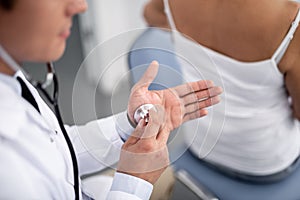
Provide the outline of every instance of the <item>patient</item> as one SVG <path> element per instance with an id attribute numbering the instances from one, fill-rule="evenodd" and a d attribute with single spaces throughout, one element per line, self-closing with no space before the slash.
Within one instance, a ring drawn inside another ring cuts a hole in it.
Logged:
<path id="1" fill-rule="evenodd" d="M 264 0 L 257 1 L 251 0 L 239 1 L 171 0 L 152 0 L 145 6 L 144 15 L 149 26 L 171 29 L 173 39 L 177 53 L 187 61 L 181 63 L 183 74 L 186 82 L 202 79 L 211 79 L 217 84 L 222 84 L 224 91 L 223 102 L 213 109 L 210 116 L 205 119 L 192 121 L 186 124 L 185 138 L 191 152 L 197 157 L 210 165 L 227 174 L 232 174 L 236 177 L 257 182 L 269 182 L 282 180 L 299 168 L 300 138 L 299 128 L 300 110 L 300 31 L 297 27 L 300 19 L 299 3 L 287 0 L 276 1 Z"/>

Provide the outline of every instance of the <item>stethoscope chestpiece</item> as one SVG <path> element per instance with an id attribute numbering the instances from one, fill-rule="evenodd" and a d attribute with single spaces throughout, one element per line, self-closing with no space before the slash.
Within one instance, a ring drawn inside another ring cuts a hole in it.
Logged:
<path id="1" fill-rule="evenodd" d="M 152 104 L 143 104 L 145 105 L 141 105 L 135 112 L 134 115 L 134 119 L 137 125 L 138 123 L 141 119 L 145 119 L 145 122 L 148 122 L 149 120 L 149 110 L 155 106 Z"/>

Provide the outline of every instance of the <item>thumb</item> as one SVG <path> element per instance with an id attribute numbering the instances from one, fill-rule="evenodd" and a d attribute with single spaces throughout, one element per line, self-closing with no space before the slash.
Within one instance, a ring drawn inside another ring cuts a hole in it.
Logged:
<path id="1" fill-rule="evenodd" d="M 136 85 L 143 86 L 147 86 L 147 89 L 151 83 L 152 83 L 156 76 L 158 72 L 159 67 L 159 63 L 156 61 L 152 61 L 146 71 L 141 78 L 137 83 Z"/>

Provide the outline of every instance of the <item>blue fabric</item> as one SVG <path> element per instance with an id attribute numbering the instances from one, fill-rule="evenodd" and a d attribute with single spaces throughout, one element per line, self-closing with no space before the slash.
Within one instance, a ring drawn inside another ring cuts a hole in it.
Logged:
<path id="1" fill-rule="evenodd" d="M 169 32 L 154 28 L 150 28 L 145 31 L 136 39 L 131 48 L 131 50 L 128 56 L 128 64 L 131 71 L 132 80 L 133 84 L 137 82 L 141 77 L 151 62 L 154 60 L 158 61 L 160 64 L 159 71 L 157 76 L 149 88 L 151 90 L 157 90 L 164 89 L 169 87 L 173 87 L 182 83 L 182 74 L 180 66 L 174 54 L 174 48 L 171 39 L 171 33 Z"/>
<path id="2" fill-rule="evenodd" d="M 186 151 L 180 158 L 173 163 L 175 170 L 184 169 L 193 177 L 203 185 L 207 187 L 210 190 L 222 200 L 300 200 L 300 191 L 299 187 L 300 179 L 300 169 L 299 164 L 294 172 L 293 172 L 283 180 L 274 183 L 256 184 L 254 183 L 236 179 L 225 175 L 220 172 L 213 169 L 209 167 L 203 162 L 198 159 L 191 154 L 190 151 Z"/>

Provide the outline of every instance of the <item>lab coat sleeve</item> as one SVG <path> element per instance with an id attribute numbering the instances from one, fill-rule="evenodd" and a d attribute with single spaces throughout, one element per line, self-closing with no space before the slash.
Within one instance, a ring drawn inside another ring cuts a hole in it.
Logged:
<path id="1" fill-rule="evenodd" d="M 117 122 L 115 126 L 117 131 L 119 135 L 122 139 L 122 140 L 126 141 L 134 130 L 134 129 L 130 123 L 129 122 L 127 116 L 127 112 L 123 112 L 116 115 L 116 122 Z"/>
<path id="2" fill-rule="evenodd" d="M 112 186 L 108 195 L 107 200 L 148 200 L 150 197 L 152 192 L 153 186 L 148 182 L 139 178 L 122 173 L 115 172 L 115 176 L 112 185 Z"/>
<path id="3" fill-rule="evenodd" d="M 90 122 L 83 126 L 74 126 L 70 127 L 66 126 L 66 128 L 74 146 L 76 153 L 79 165 L 79 171 L 80 175 L 92 173 L 103 169 L 116 163 L 119 159 L 120 152 L 123 142 L 120 135 L 123 135 L 125 140 L 129 136 L 134 129 L 129 124 L 126 116 L 126 112 L 122 112 L 122 113 Z"/>

